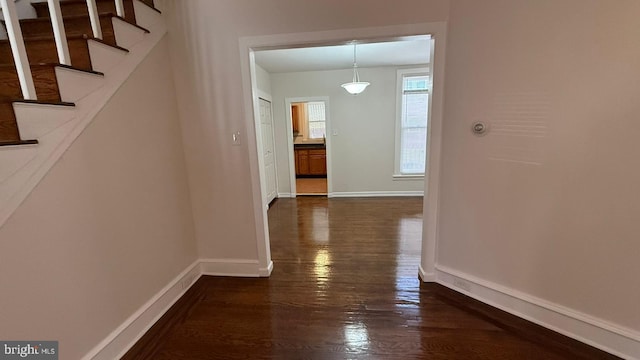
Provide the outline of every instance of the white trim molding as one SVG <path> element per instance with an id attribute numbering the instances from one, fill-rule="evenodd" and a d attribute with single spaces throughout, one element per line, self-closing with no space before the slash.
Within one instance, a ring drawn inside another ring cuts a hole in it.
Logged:
<path id="1" fill-rule="evenodd" d="M 402 122 L 404 103 L 404 81 L 405 77 L 414 76 L 426 76 L 432 79 L 430 65 L 419 67 L 398 69 L 396 73 L 396 112 L 395 135 L 394 179 L 399 179 L 406 178 L 406 179 L 419 177 L 424 178 L 425 173 L 411 174 L 402 173 L 401 168 L 402 139 L 403 121 Z M 426 152 L 425 165 L 425 171 L 428 162 L 426 160 L 428 157 L 429 150 L 428 135 L 425 139 Z M 428 80 L 426 94 L 432 94 L 433 90 L 431 80 Z M 429 119 L 431 112 L 431 101 L 428 101 L 427 116 Z M 427 118 L 426 128 L 429 129 L 429 122 Z M 433 46 L 433 42 L 430 42 L 430 46 Z"/>
<path id="2" fill-rule="evenodd" d="M 436 282 L 437 278 L 435 273 L 427 273 L 420 264 L 419 267 L 419 271 L 418 275 L 420 280 L 423 282 Z"/>
<path id="3" fill-rule="evenodd" d="M 274 266 L 271 260 L 266 267 L 261 267 L 258 260 L 240 259 L 201 259 L 201 270 L 203 275 L 218 276 L 247 277 L 269 277 Z"/>
<path id="4" fill-rule="evenodd" d="M 353 197 L 419 197 L 424 196 L 424 191 L 367 191 L 365 192 L 337 192 L 329 193 L 328 197 L 342 198 Z"/>
<path id="5" fill-rule="evenodd" d="M 395 181 L 401 180 L 404 181 L 424 181 L 425 176 L 423 175 L 425 174 L 415 175 L 402 175 L 394 174 L 391 178 Z"/>
<path id="6" fill-rule="evenodd" d="M 618 325 L 540 298 L 479 278 L 469 274 L 440 265 L 436 265 L 436 282 L 442 285 L 487 304 L 549 329 L 625 359 L 640 359 L 640 332 Z"/>
<path id="7" fill-rule="evenodd" d="M 197 260 L 183 271 L 170 282 L 102 341 L 84 356 L 83 360 L 105 360 L 120 359 L 187 291 L 200 277 L 202 274 L 200 267 L 200 260 Z"/>

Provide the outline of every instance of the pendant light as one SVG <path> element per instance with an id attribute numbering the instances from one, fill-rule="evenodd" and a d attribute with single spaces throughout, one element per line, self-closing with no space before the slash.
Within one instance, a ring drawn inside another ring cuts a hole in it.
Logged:
<path id="1" fill-rule="evenodd" d="M 369 82 L 361 82 L 359 76 L 357 69 L 356 54 L 356 44 L 354 41 L 354 51 L 353 74 L 353 78 L 352 82 L 342 84 L 341 86 L 350 94 L 355 95 L 362 93 L 370 84 Z"/>

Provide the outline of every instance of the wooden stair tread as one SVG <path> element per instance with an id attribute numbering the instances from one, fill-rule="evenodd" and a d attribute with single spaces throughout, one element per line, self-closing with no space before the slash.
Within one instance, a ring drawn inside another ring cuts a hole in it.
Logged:
<path id="1" fill-rule="evenodd" d="M 33 19 L 26 19 L 20 20 L 24 40 L 45 36 L 53 36 L 53 29 L 49 18 L 35 18 Z M 89 37 L 93 36 L 90 20 L 87 15 L 74 15 L 70 16 L 65 16 L 63 19 L 67 36 L 80 35 L 85 35 Z M 112 21 L 112 17 L 118 17 L 112 13 L 105 13 L 99 15 L 103 36 L 104 43 L 115 46 L 117 45 Z"/>
<path id="2" fill-rule="evenodd" d="M 50 24 L 50 18 L 40 17 L 36 18 L 32 18 L 20 19 L 20 23 L 46 22 Z M 63 20 L 74 19 L 82 19 L 89 18 L 85 15 L 69 15 L 63 17 Z M 112 17 L 116 16 L 116 14 L 112 12 L 104 12 L 106 13 L 101 13 L 100 12 L 99 17 Z M 4 23 L 4 20 L 1 21 Z"/>
<path id="3" fill-rule="evenodd" d="M 71 102 L 60 101 L 58 102 L 46 101 L 34 100 L 20 99 L 16 99 L 18 100 L 13 100 L 10 102 L 15 103 L 37 104 L 44 105 L 53 105 L 58 106 L 75 107 L 76 105 L 75 103 Z"/>
<path id="4" fill-rule="evenodd" d="M 104 76 L 104 73 L 90 69 L 79 68 L 71 65 L 60 64 L 58 63 L 53 63 L 54 66 L 68 69 L 72 70 L 77 71 L 88 73 L 90 74 Z"/>
<path id="5" fill-rule="evenodd" d="M 51 63 L 56 63 L 59 59 L 54 37 L 51 35 L 44 35 L 42 36 L 25 39 L 25 45 L 30 64 Z M 71 64 L 75 67 L 88 70 L 92 70 L 91 60 L 87 41 L 89 37 L 83 34 L 67 36 L 67 44 L 68 42 Z M 11 46 L 8 40 L 0 40 L 0 64 L 8 64 L 13 65 L 14 61 Z"/>
<path id="6" fill-rule="evenodd" d="M 57 102 L 61 101 L 57 79 L 55 72 L 55 64 L 37 64 L 30 66 L 34 81 L 37 99 Z M 22 92 L 18 78 L 17 71 L 13 65 L 0 65 L 0 93 L 5 97 L 22 98 Z"/>
<path id="7" fill-rule="evenodd" d="M 46 41 L 54 41 L 55 43 L 55 37 L 52 35 L 42 35 L 38 36 L 34 36 L 24 39 L 25 43 L 29 42 Z M 67 35 L 67 40 L 72 39 L 87 39 L 91 38 L 91 37 L 85 34 L 70 34 L 72 35 Z M 7 39 L 0 39 L 0 43 L 5 43 L 9 44 L 9 40 Z"/>
<path id="8" fill-rule="evenodd" d="M 88 16 L 88 9 L 85 0 L 69 0 L 69 1 L 60 1 L 61 10 L 64 17 L 72 15 L 81 15 Z M 116 8 L 113 0 L 97 0 L 98 12 L 99 14 L 108 13 L 116 13 Z M 124 0 L 125 21 L 134 24 L 136 23 L 133 0 Z M 47 2 L 36 2 L 31 4 L 36 11 L 36 13 L 39 18 L 49 18 L 49 11 Z"/>
<path id="9" fill-rule="evenodd" d="M 111 47 L 128 53 L 130 52 L 130 50 L 120 46 L 107 42 L 104 40 L 99 39 L 91 37 L 91 38 L 87 39 L 90 40 L 95 41 Z"/>
<path id="10" fill-rule="evenodd" d="M 31 65 L 43 65 L 48 64 L 71 68 L 75 70 L 80 70 L 101 75 L 105 74 L 93 70 L 87 42 L 92 40 L 127 53 L 128 49 L 110 43 L 106 41 L 94 38 L 85 34 L 77 34 L 67 36 L 72 66 L 62 65 L 58 63 L 58 56 L 53 35 L 44 35 L 25 39 L 25 44 Z M 0 66 L 5 65 L 9 65 L 13 66 L 14 63 L 9 41 L 7 40 L 0 40 Z M 33 54 L 37 51 L 37 55 Z"/>
<path id="11" fill-rule="evenodd" d="M 66 65 L 54 62 L 42 62 L 44 63 L 30 64 L 30 68 L 45 67 L 62 67 L 78 71 L 90 73 L 100 75 L 105 75 L 99 71 L 89 70 L 83 69 L 68 65 Z M 4 64 L 0 64 L 0 71 L 16 71 L 14 65 Z"/>
<path id="12" fill-rule="evenodd" d="M 0 96 L 4 101 L 0 101 L 0 141 L 9 142 L 15 142 L 21 140 L 18 127 L 16 120 L 14 111 L 13 106 L 11 101 L 6 101 L 6 95 L 0 95 Z"/>
<path id="13" fill-rule="evenodd" d="M 0 140 L 0 147 L 5 146 L 10 146 L 29 145 L 36 145 L 38 144 L 38 140 L 32 139 L 34 140 L 11 140 L 7 141 L 3 140 Z"/>
<path id="14" fill-rule="evenodd" d="M 59 90 L 59 85 L 57 81 L 57 76 L 55 70 L 56 66 L 96 75 L 103 75 L 102 73 L 55 63 L 47 63 L 43 64 L 30 65 L 34 81 L 37 99 L 43 102 L 54 103 L 62 103 Z M 22 93 L 18 78 L 17 71 L 13 65 L 0 65 L 0 97 L 7 99 L 23 99 Z"/>
<path id="15" fill-rule="evenodd" d="M 40 102 L 51 103 L 63 103 L 60 97 L 58 90 L 57 78 L 55 74 L 55 68 L 58 67 L 100 76 L 104 76 L 104 74 L 98 71 L 83 69 L 67 65 L 56 63 L 42 63 L 38 64 L 30 64 L 37 96 Z M 23 99 L 16 69 L 14 65 L 0 64 L 0 102 L 15 101 Z M 47 87 L 48 91 L 44 92 Z"/>

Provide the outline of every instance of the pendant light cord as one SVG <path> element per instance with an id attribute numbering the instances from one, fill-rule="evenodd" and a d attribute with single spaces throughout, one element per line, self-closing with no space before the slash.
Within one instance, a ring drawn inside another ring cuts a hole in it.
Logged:
<path id="1" fill-rule="evenodd" d="M 357 69 L 357 57 L 356 48 L 357 44 L 354 40 L 354 55 L 353 70 L 354 68 L 353 82 L 359 82 L 359 75 Z"/>

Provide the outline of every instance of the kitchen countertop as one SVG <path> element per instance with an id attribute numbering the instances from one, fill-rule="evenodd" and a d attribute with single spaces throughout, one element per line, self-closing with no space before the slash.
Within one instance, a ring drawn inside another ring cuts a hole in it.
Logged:
<path id="1" fill-rule="evenodd" d="M 325 143 L 323 139 L 313 140 L 303 140 L 302 137 L 298 137 L 294 139 L 294 148 L 325 148 Z"/>
<path id="2" fill-rule="evenodd" d="M 294 149 L 325 149 L 325 147 L 326 147 L 324 143 L 295 143 L 294 145 Z"/>

